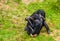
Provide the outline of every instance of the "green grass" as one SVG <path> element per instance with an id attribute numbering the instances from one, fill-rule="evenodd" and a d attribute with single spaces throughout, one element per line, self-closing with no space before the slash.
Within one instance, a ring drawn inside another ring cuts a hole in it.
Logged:
<path id="1" fill-rule="evenodd" d="M 59 1 L 56 2 L 51 0 L 51 1 L 49 1 L 47 0 L 41 3 L 37 1 L 37 2 L 34 3 L 30 3 L 29 5 L 26 5 L 26 4 L 22 3 L 22 1 L 21 0 L 13 0 L 13 1 L 8 0 L 7 3 L 3 3 L 2 6 L 4 6 L 4 5 L 8 5 L 9 7 L 7 10 L 6 7 L 3 7 L 0 9 L 0 41 L 55 41 L 55 39 L 54 39 L 54 35 L 56 35 L 55 37 L 60 36 L 60 33 L 59 32 L 54 33 L 55 30 L 60 30 L 60 5 L 59 4 L 60 4 L 60 2 Z M 24 31 L 24 29 L 26 25 L 25 17 L 30 16 L 35 11 L 39 9 L 43 9 L 46 12 L 46 21 L 49 26 L 49 27 L 51 31 L 51 34 L 53 34 L 53 36 L 49 35 L 47 33 L 45 34 L 45 32 L 41 32 L 41 34 L 39 36 L 33 38 L 28 35 L 27 35 L 27 33 Z M 58 35 L 56 33 L 58 33 Z M 58 3 L 57 2 L 58 2 Z M 55 5 L 56 4 L 56 5 Z M 4 9 L 5 9 L 5 10 Z M 43 33 L 44 33 L 44 34 Z"/>

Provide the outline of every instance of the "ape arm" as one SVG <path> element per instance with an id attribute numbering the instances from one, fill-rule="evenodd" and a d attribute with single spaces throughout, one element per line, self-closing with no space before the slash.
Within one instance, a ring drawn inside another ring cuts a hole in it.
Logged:
<path id="1" fill-rule="evenodd" d="M 48 26 L 44 20 L 44 25 L 46 29 L 48 34 L 50 34 L 50 30 Z"/>
<path id="2" fill-rule="evenodd" d="M 32 28 L 33 26 L 33 25 L 30 20 L 31 20 L 31 17 L 24 18 L 26 19 L 24 20 L 28 21 L 31 26 Z"/>
<path id="3" fill-rule="evenodd" d="M 39 17 L 41 17 L 45 22 L 45 17 L 40 14 L 39 13 Z"/>

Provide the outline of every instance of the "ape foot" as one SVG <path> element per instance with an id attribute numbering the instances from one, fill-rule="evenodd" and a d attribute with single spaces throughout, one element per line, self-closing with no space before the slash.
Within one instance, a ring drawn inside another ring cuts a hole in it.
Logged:
<path id="1" fill-rule="evenodd" d="M 33 34 L 35 35 L 30 34 L 31 37 L 36 37 L 37 35 L 38 34 Z"/>
<path id="2" fill-rule="evenodd" d="M 48 33 L 49 34 L 50 34 L 50 30 L 46 32 Z"/>

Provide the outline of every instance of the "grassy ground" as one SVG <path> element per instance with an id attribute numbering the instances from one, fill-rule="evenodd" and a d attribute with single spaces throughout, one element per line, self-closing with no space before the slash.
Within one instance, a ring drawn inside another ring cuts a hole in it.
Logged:
<path id="1" fill-rule="evenodd" d="M 60 4 L 59 6 L 60 2 L 59 3 L 58 5 L 57 1 L 56 1 L 52 0 L 54 1 L 50 0 L 52 1 L 44 0 L 46 1 L 42 0 L 32 0 L 34 1 L 30 0 L 29 1 L 25 0 L 12 0 L 14 1 L 10 0 L 0 0 L 0 41 L 60 41 L 59 38 L 60 40 L 60 11 L 59 13 L 60 9 Z M 46 13 L 46 21 L 49 26 L 50 30 L 51 30 L 51 34 L 49 35 L 47 34 L 45 28 L 41 31 L 40 35 L 34 38 L 33 38 L 28 35 L 27 34 L 24 30 L 24 29 L 26 25 L 25 17 L 30 16 L 35 10 L 39 10 L 37 9 L 44 9 Z"/>

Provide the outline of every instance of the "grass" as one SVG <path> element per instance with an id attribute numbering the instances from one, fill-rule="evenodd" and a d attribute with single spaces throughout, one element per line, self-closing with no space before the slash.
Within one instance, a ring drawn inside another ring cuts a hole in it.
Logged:
<path id="1" fill-rule="evenodd" d="M 60 22 L 60 12 L 58 11 L 60 11 L 59 7 L 60 9 L 60 4 L 59 6 L 60 3 L 56 3 L 55 1 L 47 1 L 47 0 L 41 3 L 37 1 L 38 2 L 33 3 L 35 2 L 31 2 L 31 3 L 27 5 L 21 2 L 23 1 L 19 0 L 12 0 L 14 1 L 10 0 L 12 1 L 8 0 L 7 2 L 0 2 L 1 3 L 0 16 L 0 41 L 57 41 L 60 39 L 56 38 L 59 36 L 60 38 L 60 31 L 59 33 L 60 29 L 60 24 L 59 26 Z M 51 30 L 51 34 L 49 35 L 46 33 L 45 32 L 43 29 L 44 32 L 40 32 L 42 33 L 38 36 L 34 38 L 33 38 L 28 35 L 27 34 L 24 30 L 24 29 L 26 25 L 25 17 L 29 16 L 35 11 L 39 9 L 41 9 L 45 10 L 46 14 L 46 21 L 49 26 L 50 30 Z M 54 4 L 59 4 L 57 5 Z"/>

